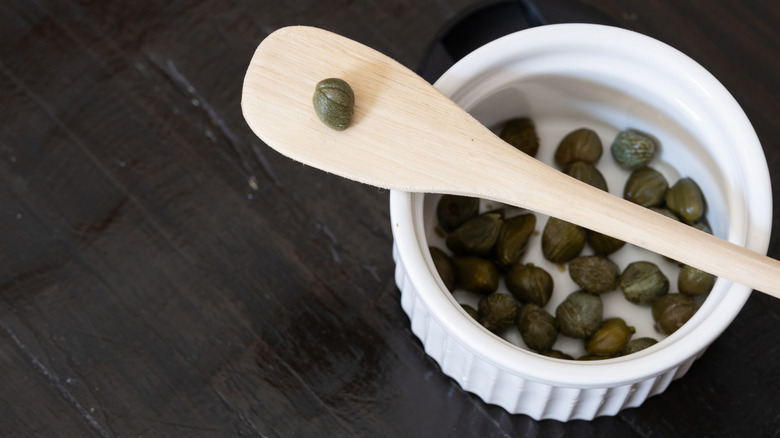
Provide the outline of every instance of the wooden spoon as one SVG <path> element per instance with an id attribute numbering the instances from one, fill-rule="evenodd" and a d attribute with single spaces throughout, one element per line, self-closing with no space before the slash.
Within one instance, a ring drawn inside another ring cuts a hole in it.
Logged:
<path id="1" fill-rule="evenodd" d="M 365 184 L 402 191 L 457 194 L 490 199 L 556 217 L 628 242 L 716 275 L 780 298 L 780 262 L 725 241 L 578 181 L 510 146 L 415 73 L 385 55 L 347 38 L 316 28 L 296 26 L 279 29 L 263 40 L 253 57 L 245 78 L 242 100 L 243 113 L 252 130 L 268 145 L 294 160 Z M 344 131 L 331 130 L 320 121 L 313 110 L 312 98 L 316 83 L 328 77 L 338 77 L 348 82 L 354 90 L 356 100 L 352 124 Z"/>

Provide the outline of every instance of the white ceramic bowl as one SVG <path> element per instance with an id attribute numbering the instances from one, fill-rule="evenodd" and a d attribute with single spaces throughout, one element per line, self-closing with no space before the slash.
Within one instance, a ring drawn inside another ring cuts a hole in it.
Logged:
<path id="1" fill-rule="evenodd" d="M 701 185 L 708 202 L 708 219 L 715 235 L 762 253 L 766 252 L 771 228 L 772 201 L 766 161 L 754 130 L 736 101 L 713 76 L 686 55 L 656 40 L 627 30 L 597 25 L 567 24 L 538 27 L 509 35 L 482 47 L 455 64 L 434 85 L 484 124 L 493 127 L 512 117 L 529 116 L 535 121 L 541 144 L 537 158 L 551 164 L 555 146 L 566 133 L 583 126 L 596 130 L 606 147 L 599 165 L 614 193 L 621 195 L 626 172 L 620 173 L 608 151 L 617 131 L 632 127 L 655 135 L 662 149 L 651 165 L 666 175 L 671 184 L 683 175 L 692 177 Z M 392 191 L 390 197 L 397 284 L 402 293 L 401 303 L 427 353 L 438 362 L 443 372 L 488 403 L 538 419 L 590 419 L 640 405 L 647 397 L 663 392 L 673 379 L 681 377 L 736 316 L 751 292 L 749 288 L 721 278 L 692 319 L 672 335 L 652 347 L 632 355 L 595 362 L 568 361 L 549 358 L 524 349 L 519 334 L 510 332 L 499 338 L 469 318 L 458 303 L 475 299 L 467 293 L 448 293 L 438 276 L 428 251 L 428 245 L 443 243 L 434 231 L 436 195 Z M 642 335 L 656 336 L 648 309 L 609 307 L 608 301 L 623 300 L 620 291 L 605 293 L 605 316 L 623 316 L 638 329 L 635 337 Z M 577 288 L 565 273 L 548 264 L 555 277 L 554 297 L 546 307 L 553 314 L 558 303 Z M 628 262 L 642 255 L 638 248 L 626 247 L 611 257 L 623 269 Z M 523 260 L 545 265 L 538 249 L 530 251 Z M 677 267 L 656 256 L 666 272 Z M 541 231 L 547 218 L 538 215 L 537 231 Z M 669 272 L 673 292 L 676 284 L 674 272 Z M 536 235 L 529 247 L 540 247 Z M 571 341 L 563 340 L 563 348 L 572 348 Z M 640 313 L 626 317 L 622 311 Z"/>

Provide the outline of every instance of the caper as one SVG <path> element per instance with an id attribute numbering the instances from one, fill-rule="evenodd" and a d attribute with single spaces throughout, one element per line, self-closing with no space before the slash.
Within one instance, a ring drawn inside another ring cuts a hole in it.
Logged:
<path id="1" fill-rule="evenodd" d="M 554 157 L 556 164 L 562 168 L 575 161 L 583 161 L 588 163 L 595 164 L 600 158 L 603 152 L 603 145 L 597 133 L 591 129 L 585 128 L 580 128 L 569 133 L 561 140 L 555 152 Z"/>
<path id="2" fill-rule="evenodd" d="M 479 323 L 492 332 L 496 333 L 504 330 L 512 326 L 516 322 L 518 311 L 518 306 L 516 300 L 509 295 L 501 293 L 494 293 L 480 298 L 478 305 Z"/>
<path id="3" fill-rule="evenodd" d="M 632 202 L 645 207 L 660 207 L 665 201 L 665 197 L 669 187 L 667 180 L 661 173 L 651 167 L 642 167 L 632 171 L 624 187 L 624 198 Z"/>
<path id="4" fill-rule="evenodd" d="M 552 358 L 569 360 L 573 360 L 575 359 L 571 356 L 559 350 L 558 350 L 550 349 L 552 350 L 541 351 L 540 354 Z"/>
<path id="5" fill-rule="evenodd" d="M 437 204 L 436 214 L 440 226 L 447 232 L 452 232 L 459 226 L 468 220 L 478 215 L 481 201 L 477 198 L 450 194 L 446 194 L 441 196 Z"/>
<path id="6" fill-rule="evenodd" d="M 619 281 L 619 286 L 627 300 L 635 304 L 646 305 L 652 304 L 656 300 L 667 293 L 669 289 L 669 280 L 658 267 L 653 263 L 645 261 L 632 262 L 627 266 L 621 275 Z"/>
<path id="7" fill-rule="evenodd" d="M 444 251 L 437 247 L 430 246 L 429 250 L 435 267 L 446 288 L 451 292 L 455 289 L 457 278 L 457 274 L 455 265 L 450 257 Z"/>
<path id="8" fill-rule="evenodd" d="M 583 291 L 577 291 L 570 294 L 556 309 L 556 316 L 561 333 L 571 337 L 585 339 L 594 334 L 598 329 L 602 321 L 603 311 L 603 304 L 599 295 Z"/>
<path id="9" fill-rule="evenodd" d="M 313 104 L 315 112 L 322 122 L 327 126 L 338 131 L 343 131 L 351 124 L 355 100 L 354 92 L 347 82 L 338 78 L 329 78 L 323 80 L 316 84 L 315 91 L 313 97 Z"/>
<path id="10" fill-rule="evenodd" d="M 502 139 L 519 150 L 533 157 L 537 154 L 539 146 L 539 141 L 533 121 L 528 118 L 518 118 L 507 121 L 504 125 L 499 135 Z"/>
<path id="11" fill-rule="evenodd" d="M 623 319 L 619 318 L 612 318 L 604 321 L 597 331 L 590 337 L 586 343 L 586 350 L 591 354 L 602 356 L 614 356 L 621 352 L 631 336 L 635 333 L 635 328 L 627 325 Z"/>
<path id="12" fill-rule="evenodd" d="M 458 282 L 466 291 L 477 293 L 485 295 L 493 292 L 497 290 L 499 283 L 499 272 L 493 262 L 487 259 L 474 256 L 454 256 L 452 260 L 456 267 Z"/>
<path id="13" fill-rule="evenodd" d="M 706 218 L 702 217 L 701 220 L 695 222 L 690 224 L 692 227 L 704 232 L 708 234 L 713 234 L 713 233 L 709 225 L 706 221 Z"/>
<path id="14" fill-rule="evenodd" d="M 585 245 L 586 234 L 583 228 L 574 224 L 550 216 L 543 231 L 542 238 L 542 251 L 545 258 L 554 263 L 565 263 L 579 255 Z"/>
<path id="15" fill-rule="evenodd" d="M 522 303 L 532 303 L 541 306 L 545 306 L 549 301 L 552 295 L 553 289 L 553 278 L 548 272 L 541 268 L 532 264 L 518 264 L 509 269 L 506 273 L 505 282 L 508 290 Z"/>
<path id="16" fill-rule="evenodd" d="M 672 212 L 666 208 L 658 207 L 652 207 L 649 209 L 665 216 L 666 216 L 671 219 L 679 222 L 680 221 L 679 217 Z"/>
<path id="17" fill-rule="evenodd" d="M 620 269 L 615 263 L 606 257 L 600 256 L 585 256 L 572 259 L 568 264 L 570 276 L 575 283 L 583 289 L 589 292 L 601 294 L 616 289 L 617 285 L 617 281 L 620 274 Z"/>
<path id="18" fill-rule="evenodd" d="M 653 317 L 656 322 L 656 327 L 663 333 L 670 335 L 685 324 L 695 313 L 697 308 L 695 301 L 690 297 L 683 294 L 676 293 L 674 294 L 668 294 L 656 300 L 652 307 L 652 313 Z"/>
<path id="19" fill-rule="evenodd" d="M 666 207 L 681 218 L 687 223 L 693 223 L 700 219 L 704 213 L 706 206 L 704 196 L 699 187 L 693 179 L 685 177 L 679 180 L 670 188 L 666 196 Z"/>
<path id="20" fill-rule="evenodd" d="M 576 359 L 578 361 L 595 361 L 608 359 L 612 357 L 613 356 L 604 356 L 592 354 L 586 354 L 581 356 Z"/>
<path id="21" fill-rule="evenodd" d="M 447 247 L 454 253 L 458 255 L 466 255 L 489 256 L 499 235 L 502 223 L 501 214 L 497 212 L 488 212 L 469 219 L 448 235 L 445 242 Z"/>
<path id="22" fill-rule="evenodd" d="M 543 308 L 534 304 L 530 303 L 524 305 L 520 310 L 517 325 L 523 340 L 530 349 L 537 351 L 546 351 L 551 349 L 557 339 L 558 333 L 555 318 L 551 315 Z"/>
<path id="23" fill-rule="evenodd" d="M 470 317 L 476 321 L 478 321 L 479 317 L 478 311 L 473 307 L 467 304 L 461 304 L 461 306 L 466 312 Z"/>
<path id="24" fill-rule="evenodd" d="M 604 191 L 608 191 L 607 183 L 602 173 L 592 164 L 582 161 L 575 161 L 568 164 L 564 169 L 564 173 L 572 177 L 592 186 Z"/>
<path id="25" fill-rule="evenodd" d="M 656 141 L 648 135 L 632 129 L 628 129 L 619 132 L 613 142 L 610 149 L 613 157 L 618 164 L 622 167 L 631 170 L 645 166 L 651 161 L 655 154 L 657 147 Z"/>
<path id="26" fill-rule="evenodd" d="M 621 355 L 626 355 L 635 353 L 656 344 L 658 342 L 656 339 L 649 337 L 642 337 L 640 338 L 632 339 L 627 343 L 621 352 Z"/>
<path id="27" fill-rule="evenodd" d="M 589 230 L 587 234 L 587 242 L 596 254 L 603 255 L 609 255 L 615 252 L 625 246 L 625 241 L 597 232 Z"/>
<path id="28" fill-rule="evenodd" d="M 533 233 L 536 225 L 536 216 L 530 213 L 514 216 L 504 220 L 500 228 L 499 234 L 496 242 L 494 252 L 497 263 L 502 267 L 507 268 L 517 263 L 522 255 L 524 254 L 530 237 Z"/>
<path id="29" fill-rule="evenodd" d="M 688 265 L 683 265 L 678 276 L 678 291 L 683 294 L 693 296 L 708 294 L 714 286 L 716 280 L 716 276 L 703 271 Z"/>

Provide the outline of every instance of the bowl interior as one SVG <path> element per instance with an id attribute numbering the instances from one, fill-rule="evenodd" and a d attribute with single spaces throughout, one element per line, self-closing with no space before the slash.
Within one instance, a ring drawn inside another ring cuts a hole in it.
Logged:
<path id="1" fill-rule="evenodd" d="M 620 197 L 629 172 L 617 167 L 608 149 L 618 131 L 632 127 L 655 136 L 662 148 L 650 165 L 664 174 L 671 185 L 685 175 L 698 182 L 707 200 L 707 218 L 715 235 L 761 252 L 766 250 L 771 220 L 771 199 L 765 159 L 751 126 L 737 104 L 724 88 L 698 64 L 667 45 L 629 31 L 597 25 L 553 25 L 522 31 L 490 43 L 457 63 L 436 83 L 436 87 L 487 126 L 497 130 L 504 121 L 516 117 L 530 117 L 535 123 L 541 144 L 537 158 L 551 165 L 557 144 L 568 133 L 583 126 L 597 131 L 604 145 L 604 154 L 597 165 L 607 180 L 610 192 Z M 625 378 L 634 378 L 699 353 L 726 328 L 747 299 L 749 289 L 721 278 L 692 320 L 663 342 L 639 354 L 593 363 L 576 363 L 598 380 L 611 379 L 604 366 L 624 366 L 649 354 L 658 356 L 655 368 L 646 360 Z M 475 348 L 491 349 L 510 365 L 520 357 L 546 368 L 546 378 L 555 378 L 555 373 L 570 372 L 556 361 L 522 350 L 523 342 L 516 330 L 507 331 L 504 342 L 472 322 L 476 331 L 467 332 L 465 342 L 475 342 Z M 638 330 L 634 337 L 648 336 L 664 339 L 655 329 L 649 309 L 626 302 L 619 290 L 602 295 L 605 305 L 605 317 L 621 316 Z M 436 232 L 435 205 L 440 195 L 409 194 L 420 249 L 432 245 L 447 249 L 440 234 Z M 566 271 L 542 258 L 539 235 L 534 235 L 523 260 L 543 267 L 554 276 L 555 290 L 547 310 L 554 314 L 555 308 L 569 293 L 578 289 Z M 622 270 L 630 261 L 645 260 L 656 262 L 670 280 L 672 293 L 676 291 L 677 263 L 628 245 L 610 257 Z M 457 303 L 476 304 L 477 296 L 464 292 L 448 293 L 438 280 L 438 291 L 450 304 L 438 312 L 443 324 L 463 324 L 465 315 Z M 562 337 L 555 347 L 575 355 L 584 353 L 583 342 Z M 436 273 L 427 252 L 422 253 L 429 273 Z M 537 230 L 540 234 L 547 217 L 537 214 Z M 498 206 L 493 202 L 483 201 L 485 209 Z"/>

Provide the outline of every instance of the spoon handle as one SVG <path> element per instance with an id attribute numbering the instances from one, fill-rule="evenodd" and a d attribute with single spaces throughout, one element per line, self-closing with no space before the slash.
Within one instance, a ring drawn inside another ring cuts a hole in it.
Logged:
<path id="1" fill-rule="evenodd" d="M 550 215 L 623 240 L 716 275 L 780 298 L 780 262 L 717 238 L 576 180 L 519 151 L 506 143 L 420 77 L 393 59 L 350 39 L 316 28 L 297 26 L 281 29 L 268 36 L 257 49 L 246 75 L 242 99 L 243 112 L 249 125 L 264 142 L 284 155 L 317 168 L 354 180 L 380 187 L 405 191 L 461 194 L 494 200 Z M 335 131 L 322 124 L 313 111 L 312 99 L 315 83 L 330 76 L 347 80 L 356 94 L 352 125 L 344 131 Z"/>

